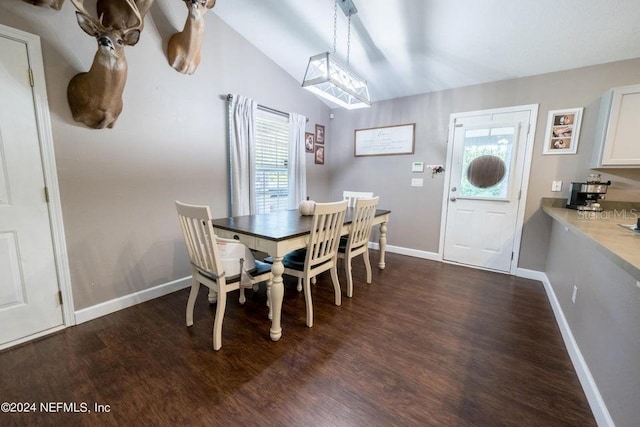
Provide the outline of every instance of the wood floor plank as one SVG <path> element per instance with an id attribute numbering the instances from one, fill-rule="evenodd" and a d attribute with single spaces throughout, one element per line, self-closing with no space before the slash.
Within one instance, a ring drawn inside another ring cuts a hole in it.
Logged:
<path id="1" fill-rule="evenodd" d="M 245 305 L 238 304 L 237 293 L 229 296 L 223 331 L 223 348 L 216 353 L 212 348 L 212 324 L 215 306 L 210 306 L 203 288 L 196 304 L 193 328 L 183 326 L 188 289 L 65 330 L 59 333 L 0 353 L 0 387 L 3 401 L 44 403 L 49 402 L 86 403 L 92 413 L 52 413 L 0 414 L 0 425 L 195 425 L 328 426 L 595 426 L 595 422 L 568 355 L 542 285 L 535 281 L 388 253 L 384 271 L 374 269 L 372 285 L 364 283 L 365 269 L 357 259 L 354 265 L 354 298 L 343 296 L 342 307 L 333 306 L 333 292 L 329 276 L 322 276 L 313 288 L 314 328 L 306 328 L 304 296 L 295 290 L 295 280 L 286 280 L 282 317 L 284 336 L 277 344 L 269 340 L 265 289 L 249 295 Z M 94 413 L 94 404 L 109 405 L 109 413 Z M 343 271 L 339 272 L 343 291 L 346 283 Z M 377 252 L 372 251 L 372 264 L 377 265 Z"/>

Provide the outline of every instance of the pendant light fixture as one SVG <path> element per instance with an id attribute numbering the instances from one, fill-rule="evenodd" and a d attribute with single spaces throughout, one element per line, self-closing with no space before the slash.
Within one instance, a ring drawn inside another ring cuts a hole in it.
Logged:
<path id="1" fill-rule="evenodd" d="M 351 16 L 358 12 L 352 0 L 335 0 L 334 12 L 333 54 L 326 52 L 315 55 L 310 58 L 305 74 L 302 87 L 334 103 L 347 109 L 353 109 L 371 107 L 367 83 L 349 69 Z M 347 58 L 346 66 L 336 60 L 337 9 L 338 3 L 348 19 Z"/>

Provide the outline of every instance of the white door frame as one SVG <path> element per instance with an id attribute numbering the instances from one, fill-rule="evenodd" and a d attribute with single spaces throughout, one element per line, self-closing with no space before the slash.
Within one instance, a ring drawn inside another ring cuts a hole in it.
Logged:
<path id="1" fill-rule="evenodd" d="M 515 275 L 518 265 L 522 233 L 528 190 L 529 177 L 530 175 L 538 112 L 539 104 L 531 104 L 518 106 L 456 113 L 452 113 L 450 116 L 447 151 L 443 192 L 439 247 L 438 253 L 440 261 L 444 261 L 443 256 L 444 249 L 445 231 L 448 209 L 449 188 L 451 187 L 451 170 L 453 158 L 453 144 L 455 125 L 456 119 L 491 114 L 499 114 L 525 110 L 530 110 L 530 116 L 528 132 L 526 141 L 525 156 L 523 168 L 520 200 L 518 209 L 513 251 L 514 255 L 511 261 L 509 273 Z"/>
<path id="2" fill-rule="evenodd" d="M 47 187 L 49 200 L 48 207 L 58 282 L 63 302 L 62 309 L 64 326 L 38 334 L 31 335 L 20 340 L 12 341 L 9 346 L 18 344 L 75 324 L 75 313 L 72 292 L 69 266 L 63 221 L 60 195 L 59 190 L 50 115 L 45 80 L 40 37 L 35 35 L 0 24 L 0 35 L 25 43 L 33 76 L 33 91 L 37 131 L 38 134 L 44 180 Z"/>

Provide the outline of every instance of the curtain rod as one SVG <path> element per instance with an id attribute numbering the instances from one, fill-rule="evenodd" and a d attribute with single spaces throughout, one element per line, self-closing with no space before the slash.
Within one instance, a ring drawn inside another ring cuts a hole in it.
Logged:
<path id="1" fill-rule="evenodd" d="M 258 108 L 266 111 L 280 115 L 287 117 L 291 117 L 289 113 L 285 112 L 275 109 L 259 104 L 258 103 Z M 227 100 L 230 101 L 233 99 L 233 94 L 228 94 L 227 96 Z M 306 119 L 307 123 L 309 120 L 307 117 Z"/>

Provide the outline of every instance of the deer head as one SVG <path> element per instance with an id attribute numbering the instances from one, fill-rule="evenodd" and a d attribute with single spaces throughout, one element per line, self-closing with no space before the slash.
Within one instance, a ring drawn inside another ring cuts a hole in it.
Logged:
<path id="1" fill-rule="evenodd" d="M 49 7 L 58 10 L 60 10 L 64 2 L 64 0 L 22 0 L 25 2 L 41 7 Z"/>
<path id="2" fill-rule="evenodd" d="M 182 32 L 173 34 L 169 40 L 167 51 L 169 64 L 179 72 L 186 74 L 192 74 L 196 71 L 201 59 L 201 48 L 205 30 L 204 16 L 207 10 L 214 7 L 216 0 L 184 0 L 189 12 Z"/>
<path id="3" fill-rule="evenodd" d="M 124 51 L 126 46 L 133 46 L 139 41 L 142 18 L 133 0 L 126 0 L 127 10 L 122 9 L 118 22 L 127 22 L 129 26 L 125 28 L 105 26 L 102 21 L 93 19 L 84 7 L 84 0 L 71 0 L 77 10 L 76 15 L 79 26 L 89 35 L 96 38 L 98 46 L 92 65 L 88 72 L 80 73 L 74 76 L 69 83 L 67 90 L 67 97 L 74 120 L 96 129 L 109 128 L 113 127 L 122 109 L 122 98 L 127 76 L 127 64 Z"/>

